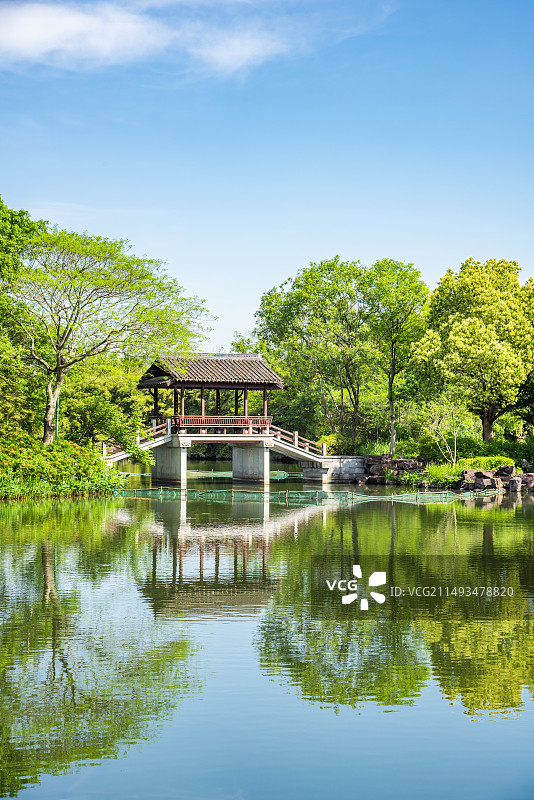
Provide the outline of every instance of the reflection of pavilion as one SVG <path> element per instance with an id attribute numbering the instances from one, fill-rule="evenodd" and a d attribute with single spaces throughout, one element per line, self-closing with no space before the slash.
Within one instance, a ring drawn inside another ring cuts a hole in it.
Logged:
<path id="1" fill-rule="evenodd" d="M 274 539 L 286 535 L 298 536 L 299 527 L 320 513 L 325 518 L 328 509 L 318 506 L 279 510 L 270 518 L 268 496 L 264 502 L 238 503 L 228 504 L 228 519 L 207 525 L 199 520 L 187 516 L 187 500 L 152 504 L 156 517 L 152 554 L 152 572 L 140 588 L 143 595 L 150 603 L 156 615 L 173 616 L 182 613 L 216 613 L 233 607 L 257 611 L 266 603 L 277 589 L 279 581 L 271 576 L 267 564 L 267 554 Z"/>

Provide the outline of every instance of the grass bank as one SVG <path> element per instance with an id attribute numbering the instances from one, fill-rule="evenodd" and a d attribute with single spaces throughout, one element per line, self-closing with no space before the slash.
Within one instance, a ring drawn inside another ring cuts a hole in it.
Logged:
<path id="1" fill-rule="evenodd" d="M 25 434 L 6 440 L 0 440 L 0 499 L 28 499 L 41 497 L 80 496 L 108 494 L 123 487 L 125 476 L 116 469 L 105 464 L 98 453 L 88 447 L 82 447 L 67 441 L 58 441 L 47 447 Z"/>

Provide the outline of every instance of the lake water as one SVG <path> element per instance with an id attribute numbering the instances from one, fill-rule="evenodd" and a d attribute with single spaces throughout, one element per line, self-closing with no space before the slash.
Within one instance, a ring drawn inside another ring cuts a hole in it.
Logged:
<path id="1" fill-rule="evenodd" d="M 0 795 L 29 798 L 177 798 L 185 800 L 251 800 L 347 797 L 524 800 L 534 797 L 534 504 L 506 499 L 423 505 L 393 503 L 387 498 L 356 504 L 331 501 L 284 503 L 265 496 L 160 500 L 120 498 L 85 501 L 52 501 L 0 505 Z M 368 585 L 371 574 L 386 572 L 382 585 Z"/>

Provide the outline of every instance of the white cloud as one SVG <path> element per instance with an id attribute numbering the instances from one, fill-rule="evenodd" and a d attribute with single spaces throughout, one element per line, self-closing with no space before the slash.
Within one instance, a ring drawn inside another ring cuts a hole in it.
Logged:
<path id="1" fill-rule="evenodd" d="M 189 52 L 210 67 L 221 73 L 232 73 L 247 67 L 252 67 L 285 52 L 289 49 L 288 43 L 281 37 L 266 32 L 250 30 L 233 31 L 215 30 L 202 30 L 190 36 L 188 48 Z"/>
<path id="2" fill-rule="evenodd" d="M 137 14 L 115 5 L 100 4 L 83 7 L 72 6 L 55 3 L 19 3 L 8 2 L 0 5 L 0 60 L 5 63 L 27 61 L 74 68 L 87 65 L 117 64 L 135 60 L 166 48 L 173 41 L 173 33 L 157 20 Z"/>
<path id="3" fill-rule="evenodd" d="M 211 71 L 229 74 L 260 64 L 275 57 L 297 51 L 326 39 L 338 39 L 357 34 L 380 21 L 389 10 L 385 0 L 351 0 L 348 7 L 361 13 L 354 13 L 352 32 L 346 22 L 347 7 L 340 3 L 341 15 L 336 26 L 335 2 L 329 7 L 316 0 L 217 0 L 114 0 L 94 3 L 58 0 L 35 2 L 0 0 L 0 67 L 13 67 L 22 63 L 32 63 L 68 69 L 79 69 L 122 64 L 152 57 L 179 56 L 204 65 Z"/>

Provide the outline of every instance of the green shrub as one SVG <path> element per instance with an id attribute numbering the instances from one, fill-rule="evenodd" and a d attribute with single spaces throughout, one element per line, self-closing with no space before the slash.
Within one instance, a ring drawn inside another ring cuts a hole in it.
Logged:
<path id="1" fill-rule="evenodd" d="M 395 453 L 396 457 L 400 456 L 408 458 L 415 458 L 421 455 L 419 442 L 412 439 L 405 439 L 403 440 L 398 440 L 396 444 Z"/>
<path id="2" fill-rule="evenodd" d="M 363 444 L 358 447 L 358 454 L 362 455 L 367 454 L 385 454 L 389 453 L 390 441 L 389 440 L 369 442 L 367 444 Z"/>
<path id="3" fill-rule="evenodd" d="M 95 494 L 109 493 L 124 486 L 125 476 L 115 468 L 107 465 L 96 451 L 88 447 L 83 447 L 67 441 L 58 441 L 47 447 L 27 434 L 13 438 L 0 440 L 0 497 L 27 497 Z"/>
<path id="4" fill-rule="evenodd" d="M 354 446 L 350 438 L 351 437 L 343 436 L 337 433 L 324 435 L 319 439 L 319 443 L 326 443 L 327 447 L 327 453 L 331 455 L 351 455 L 354 451 Z"/>
<path id="5" fill-rule="evenodd" d="M 483 456 L 472 458 L 464 458 L 460 459 L 455 463 L 459 471 L 466 469 L 471 469 L 494 470 L 506 465 L 514 465 L 514 459 L 507 456 L 497 455 L 499 456 Z"/>
<path id="6" fill-rule="evenodd" d="M 440 485 L 447 485 L 453 479 L 458 478 L 461 471 L 456 464 L 454 471 L 450 464 L 444 464 L 428 463 L 426 471 L 427 478 L 430 483 L 436 483 Z"/>
<path id="7" fill-rule="evenodd" d="M 421 471 L 411 472 L 404 472 L 402 475 L 396 476 L 385 468 L 384 473 L 386 480 L 391 480 L 400 485 L 410 487 L 417 487 L 426 476 Z"/>
<path id="8" fill-rule="evenodd" d="M 494 442 L 486 442 L 470 437 L 457 437 L 457 460 L 463 459 L 490 458 L 509 458 L 517 467 L 524 458 L 532 464 L 534 461 L 534 437 L 524 442 L 511 442 L 502 439 Z M 436 444 L 429 435 L 425 433 L 418 441 L 410 440 L 401 440 L 397 443 L 396 455 L 408 457 L 415 457 L 419 456 L 429 462 L 443 463 L 443 456 Z M 503 465 L 511 461 L 502 461 L 497 466 Z M 449 445 L 453 448 L 453 440 L 449 439 Z"/>
<path id="9" fill-rule="evenodd" d="M 448 463 L 441 463 L 429 462 L 424 472 L 412 473 L 407 474 L 400 479 L 399 483 L 412 486 L 420 482 L 424 479 L 429 481 L 429 483 L 444 486 L 448 485 L 453 479 L 458 479 L 464 469 L 485 470 L 494 470 L 501 466 L 514 464 L 513 459 L 505 456 L 495 456 L 491 457 L 478 457 L 467 459 L 459 459 L 456 463 L 454 468 Z"/>

